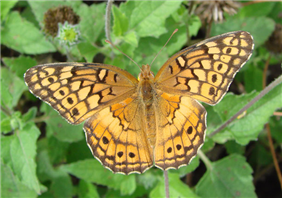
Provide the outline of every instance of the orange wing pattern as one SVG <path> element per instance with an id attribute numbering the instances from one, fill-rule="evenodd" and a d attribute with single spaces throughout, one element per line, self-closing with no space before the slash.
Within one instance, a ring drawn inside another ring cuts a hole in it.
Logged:
<path id="1" fill-rule="evenodd" d="M 168 93 L 178 94 L 188 96 L 206 103 L 214 105 L 220 101 L 227 91 L 235 75 L 251 56 L 254 46 L 252 37 L 249 33 L 242 31 L 237 31 L 224 34 L 208 39 L 185 49 L 179 52 L 173 56 L 164 64 L 155 77 L 155 81 L 158 85 L 158 89 Z"/>
<path id="2" fill-rule="evenodd" d="M 158 130 L 156 133 L 155 160 L 155 165 L 160 168 L 164 170 L 170 169 L 172 168 L 176 169 L 180 167 L 188 164 L 197 153 L 204 141 L 205 136 L 206 122 L 206 112 L 204 107 L 195 100 L 189 97 L 174 95 L 163 93 L 157 102 L 158 108 L 161 109 L 158 116 Z"/>
<path id="3" fill-rule="evenodd" d="M 116 67 L 102 64 L 74 63 L 57 63 L 55 64 L 46 64 L 30 68 L 25 74 L 25 81 L 32 93 L 47 103 L 60 113 L 67 121 L 73 124 L 78 124 L 85 120 L 101 109 L 114 103 L 126 98 L 128 94 L 136 93 L 136 88 L 138 81 L 129 73 Z"/>
<path id="4" fill-rule="evenodd" d="M 138 101 L 136 95 L 103 109 L 92 117 L 85 123 L 84 128 L 88 145 L 95 157 L 106 167 L 114 172 L 129 174 L 130 173 L 141 173 L 150 168 L 153 164 L 153 151 L 150 147 L 147 141 L 143 125 L 144 121 L 144 117 L 142 115 L 143 110 Z"/>

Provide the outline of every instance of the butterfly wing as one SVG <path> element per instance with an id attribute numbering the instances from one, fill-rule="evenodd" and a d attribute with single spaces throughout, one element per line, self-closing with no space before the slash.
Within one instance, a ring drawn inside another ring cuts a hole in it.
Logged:
<path id="1" fill-rule="evenodd" d="M 142 113 L 144 109 L 137 98 L 137 92 L 130 97 L 118 103 L 109 106 L 98 112 L 85 123 L 84 128 L 88 145 L 94 155 L 104 166 L 112 171 L 125 174 L 136 173 L 141 173 L 150 168 L 153 164 L 153 153 L 152 149 L 148 144 L 144 129 L 144 117 Z"/>
<path id="2" fill-rule="evenodd" d="M 237 31 L 220 35 L 203 41 L 179 52 L 173 56 L 164 64 L 155 77 L 157 88 L 165 92 L 188 96 L 206 103 L 214 105 L 220 101 L 227 91 L 229 86 L 235 75 L 251 56 L 254 46 L 252 37 L 248 32 L 242 31 Z"/>
<path id="3" fill-rule="evenodd" d="M 158 130 L 156 134 L 156 140 L 154 157 L 156 166 L 164 170 L 170 169 L 172 168 L 176 169 L 180 167 L 188 164 L 197 153 L 204 141 L 205 136 L 206 122 L 206 111 L 202 105 L 194 99 L 192 98 L 178 95 L 174 95 L 166 93 L 162 93 L 158 99 L 157 104 L 157 109 L 161 109 L 160 110 L 157 117 L 158 119 Z"/>
<path id="4" fill-rule="evenodd" d="M 25 81 L 32 93 L 50 105 L 56 110 L 69 122 L 73 124 L 78 124 L 87 119 L 84 125 L 84 129 L 88 145 L 94 156 L 106 167 L 114 172 L 128 174 L 136 172 L 142 173 L 153 165 L 153 150 L 147 145 L 147 141 L 141 126 L 144 121 L 141 112 L 143 110 L 136 99 L 136 88 L 138 84 L 138 80 L 129 73 L 116 67 L 102 64 L 74 63 L 57 63 L 41 65 L 31 68 L 25 73 Z"/>
<path id="5" fill-rule="evenodd" d="M 156 141 L 154 157 L 156 166 L 164 170 L 172 168 L 178 168 L 189 163 L 203 144 L 205 135 L 206 125 L 206 111 L 202 105 L 196 101 L 196 99 L 206 103 L 214 105 L 219 102 L 226 92 L 235 75 L 246 62 L 249 58 L 253 49 L 253 42 L 252 37 L 249 33 L 242 31 L 237 31 L 224 34 L 203 41 L 179 52 L 170 58 L 162 67 L 154 78 L 156 88 L 158 95 L 158 100 L 155 104 L 160 111 L 158 111 L 158 130 L 156 133 Z"/>
<path id="6" fill-rule="evenodd" d="M 98 111 L 112 104 L 123 100 L 136 91 L 138 80 L 129 73 L 116 67 L 102 64 L 80 63 L 57 63 L 53 64 L 46 64 L 33 67 L 26 72 L 24 78 L 29 90 L 36 96 L 47 103 L 60 113 L 67 121 L 73 124 L 78 124 L 95 114 Z"/>

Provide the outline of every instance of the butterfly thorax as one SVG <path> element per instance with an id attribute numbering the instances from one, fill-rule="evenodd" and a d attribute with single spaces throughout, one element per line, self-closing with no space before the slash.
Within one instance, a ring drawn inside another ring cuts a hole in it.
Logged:
<path id="1" fill-rule="evenodd" d="M 144 103 L 149 105 L 152 103 L 153 95 L 153 82 L 154 76 L 152 72 L 150 70 L 150 66 L 148 65 L 143 65 L 142 68 L 141 72 L 139 75 L 139 87 L 141 94 L 142 100 L 143 98 Z"/>

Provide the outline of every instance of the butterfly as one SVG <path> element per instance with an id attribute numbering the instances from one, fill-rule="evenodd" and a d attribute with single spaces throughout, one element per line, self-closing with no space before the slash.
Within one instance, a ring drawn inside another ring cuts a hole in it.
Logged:
<path id="1" fill-rule="evenodd" d="M 235 75 L 251 56 L 254 46 L 252 36 L 246 31 L 234 31 L 210 38 L 180 51 L 167 60 L 155 76 L 150 69 L 150 65 L 143 65 L 138 79 L 126 71 L 114 66 L 96 63 L 57 63 L 38 65 L 27 70 L 24 77 L 27 85 L 32 93 L 55 109 L 64 118 L 71 124 L 79 124 L 85 120 L 84 127 L 87 143 L 92 153 L 101 163 L 105 167 L 115 173 L 129 174 L 134 173 L 142 173 L 154 165 L 162 170 L 177 169 L 188 164 L 195 156 L 203 144 L 205 137 L 207 111 L 197 100 L 212 105 L 217 104 L 226 93 Z"/>

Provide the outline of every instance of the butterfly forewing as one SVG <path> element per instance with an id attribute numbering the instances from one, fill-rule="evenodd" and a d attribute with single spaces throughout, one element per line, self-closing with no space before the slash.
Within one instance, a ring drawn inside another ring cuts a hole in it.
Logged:
<path id="1" fill-rule="evenodd" d="M 54 64 L 46 64 L 30 68 L 25 74 L 25 81 L 32 93 L 50 105 L 56 110 L 69 122 L 73 124 L 78 124 L 93 115 L 97 111 L 105 107 L 124 99 L 129 95 L 135 92 L 138 81 L 129 73 L 116 67 L 102 64 L 74 63 L 58 63 Z"/>
<path id="2" fill-rule="evenodd" d="M 248 32 L 240 31 L 223 34 L 209 39 L 208 39 L 185 49 L 179 52 L 173 56 L 164 64 L 155 77 L 155 81 L 157 84 L 159 89 L 166 92 L 190 96 L 196 99 L 209 104 L 215 104 L 219 102 L 226 92 L 235 75 L 243 65 L 244 65 L 251 55 L 254 46 L 252 37 Z"/>

